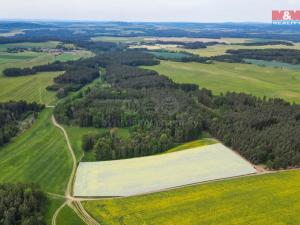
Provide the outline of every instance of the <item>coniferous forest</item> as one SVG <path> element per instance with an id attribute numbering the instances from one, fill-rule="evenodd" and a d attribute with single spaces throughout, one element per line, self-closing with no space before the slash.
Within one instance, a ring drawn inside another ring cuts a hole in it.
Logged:
<path id="1" fill-rule="evenodd" d="M 38 187 L 34 185 L 20 184 L 0 184 L 0 225 L 45 225 L 44 214 L 46 209 L 45 208 L 47 200 L 45 195 L 40 191 Z"/>

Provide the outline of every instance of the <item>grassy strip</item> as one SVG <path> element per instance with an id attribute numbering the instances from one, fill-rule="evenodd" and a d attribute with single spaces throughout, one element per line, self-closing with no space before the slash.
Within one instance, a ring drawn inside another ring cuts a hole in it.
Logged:
<path id="1" fill-rule="evenodd" d="M 33 182 L 39 184 L 44 191 L 54 193 L 63 194 L 67 184 L 68 178 L 70 174 L 72 165 L 72 161 L 69 155 L 65 140 L 62 134 L 58 129 L 54 127 L 51 121 L 52 110 L 46 108 L 40 115 L 38 119 L 32 127 L 7 145 L 1 148 L 0 149 L 0 182 L 13 182 L 11 183 L 21 182 L 28 183 Z"/>
<path id="2" fill-rule="evenodd" d="M 61 211 L 58 216 L 57 219 L 57 225 L 85 225 L 85 224 L 77 215 L 74 211 L 74 210 L 69 207 L 70 206 L 65 206 Z"/>
<path id="3" fill-rule="evenodd" d="M 218 141 L 212 138 L 200 138 L 200 139 L 193 141 L 182 144 L 170 149 L 162 154 L 171 153 L 180 151 L 189 149 L 198 147 L 202 147 L 204 146 L 218 143 Z"/>
<path id="4" fill-rule="evenodd" d="M 47 225 L 51 225 L 52 223 L 52 218 L 54 214 L 57 209 L 58 208 L 63 204 L 64 200 L 64 199 L 52 197 L 48 196 L 48 205 L 46 211 L 45 220 Z"/>

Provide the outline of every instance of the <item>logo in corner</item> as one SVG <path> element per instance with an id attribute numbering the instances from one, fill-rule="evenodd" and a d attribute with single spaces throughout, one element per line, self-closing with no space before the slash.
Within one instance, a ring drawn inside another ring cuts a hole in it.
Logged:
<path id="1" fill-rule="evenodd" d="M 279 25 L 300 25 L 300 10 L 273 10 L 272 13 L 272 24 Z"/>

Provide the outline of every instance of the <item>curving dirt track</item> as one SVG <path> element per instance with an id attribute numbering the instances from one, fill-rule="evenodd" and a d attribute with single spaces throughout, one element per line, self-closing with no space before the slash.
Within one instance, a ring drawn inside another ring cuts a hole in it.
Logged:
<path id="1" fill-rule="evenodd" d="M 65 201 L 55 212 L 52 218 L 52 225 L 56 225 L 56 220 L 59 213 L 63 208 L 67 205 L 72 208 L 75 212 L 86 224 L 91 225 L 100 225 L 95 219 L 88 214 L 82 205 L 81 202 L 72 196 L 72 191 L 73 183 L 75 176 L 77 166 L 77 162 L 75 154 L 70 142 L 68 135 L 65 129 L 58 123 L 53 114 L 52 118 L 52 122 L 54 126 L 58 128 L 63 132 L 70 154 L 71 154 L 73 163 L 72 170 L 68 183 L 65 193 Z"/>

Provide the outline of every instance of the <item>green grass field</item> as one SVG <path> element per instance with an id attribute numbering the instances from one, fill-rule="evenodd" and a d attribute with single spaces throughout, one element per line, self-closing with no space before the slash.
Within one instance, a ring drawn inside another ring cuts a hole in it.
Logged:
<path id="1" fill-rule="evenodd" d="M 82 137 L 87 134 L 91 133 L 102 134 L 105 132 L 109 131 L 109 129 L 97 128 L 86 128 L 71 126 L 66 126 L 64 127 L 67 132 L 73 149 L 75 153 L 76 157 L 79 162 L 82 157 L 82 161 L 95 161 L 95 159 L 93 153 L 85 153 L 83 158 L 82 141 Z M 119 127 L 118 132 L 121 137 L 126 138 L 128 137 L 129 133 L 128 129 L 120 128 Z"/>
<path id="2" fill-rule="evenodd" d="M 64 193 L 71 171 L 72 165 L 72 160 L 69 154 L 65 140 L 62 133 L 58 129 L 54 127 L 51 121 L 52 110 L 46 109 L 40 114 L 38 119 L 31 128 L 13 140 L 8 144 L 0 149 L 0 182 L 10 182 L 14 183 L 19 182 L 34 182 L 40 185 L 42 189 L 47 192 L 62 194 Z"/>
<path id="3" fill-rule="evenodd" d="M 264 96 L 269 97 L 279 97 L 291 102 L 300 103 L 300 71 L 277 68 L 263 67 L 255 65 L 231 63 L 226 63 L 216 62 L 213 64 L 187 63 L 164 61 L 159 65 L 147 68 L 155 70 L 162 74 L 167 76 L 179 83 L 194 83 L 211 90 L 216 94 L 229 91 L 243 92 L 262 97 Z"/>
<path id="4" fill-rule="evenodd" d="M 171 153 L 176 152 L 193 148 L 200 147 L 217 143 L 219 142 L 215 139 L 207 137 L 200 137 L 202 138 L 192 141 L 182 144 L 179 145 L 173 148 L 172 148 L 165 152 L 161 153 L 162 154 Z"/>
<path id="5" fill-rule="evenodd" d="M 65 199 L 53 197 L 48 195 L 47 198 L 48 196 L 48 204 L 46 209 L 45 220 L 45 221 L 47 225 L 51 225 L 52 224 L 51 221 L 52 223 L 52 218 L 54 214 L 57 209 L 58 208 L 63 204 L 64 200 Z"/>
<path id="6" fill-rule="evenodd" d="M 32 42 L 14 43 L 4 44 L 0 44 L 0 51 L 3 51 L 7 49 L 8 48 L 13 48 L 17 47 L 26 48 L 42 48 L 40 47 L 47 48 L 54 48 L 60 43 L 57 41 L 50 41 L 46 42 Z"/>
<path id="7" fill-rule="evenodd" d="M 144 37 L 118 37 L 102 36 L 97 36 L 99 37 L 94 37 L 90 39 L 95 42 L 104 41 L 119 43 L 130 42 L 139 42 L 144 41 Z"/>
<path id="8" fill-rule="evenodd" d="M 7 68 L 18 67 L 18 68 L 31 67 L 38 65 L 41 65 L 53 62 L 58 60 L 59 61 L 68 61 L 77 60 L 81 58 L 85 58 L 93 56 L 92 52 L 87 51 L 83 50 L 82 51 L 74 52 L 67 52 L 59 54 L 55 53 L 40 53 L 32 52 L 28 51 L 19 53 L 11 53 L 1 52 L 0 50 L 0 74 L 2 74 L 2 71 Z"/>
<path id="9" fill-rule="evenodd" d="M 111 225 L 115 224 L 130 225 L 157 225 L 161 224 L 168 225 L 178 224 L 183 225 L 216 224 L 254 224 L 258 225 L 273 224 L 300 224 L 300 171 L 290 171 L 276 174 L 272 174 L 248 177 L 193 186 L 178 189 L 149 195 L 119 199 L 92 201 L 84 203 L 85 208 L 103 225 Z"/>
<path id="10" fill-rule="evenodd" d="M 274 48 L 279 49 L 277 48 L 290 49 L 300 49 L 300 44 L 295 44 L 295 46 L 275 45 L 254 46 L 249 46 L 237 45 L 233 44 L 231 45 L 218 45 L 208 46 L 207 48 L 199 49 L 190 49 L 176 48 L 170 47 L 172 48 L 167 48 L 167 50 L 176 51 L 184 51 L 188 52 L 205 57 L 215 56 L 220 55 L 226 54 L 226 51 L 230 49 L 265 49 Z"/>
<path id="11" fill-rule="evenodd" d="M 4 44 L 0 44 L 0 72 L 7 68 L 14 67 L 30 67 L 50 63 L 57 60 L 62 61 L 78 60 L 80 58 L 84 58 L 93 56 L 93 53 L 85 50 L 81 50 L 70 52 L 70 51 L 58 54 L 59 53 L 47 52 L 37 52 L 27 51 L 16 53 L 9 53 L 5 51 L 9 48 L 13 48 L 17 47 L 24 48 L 32 48 L 36 47 L 54 49 L 60 43 L 53 41 L 51 42 L 29 43 L 20 43 Z"/>
<path id="12" fill-rule="evenodd" d="M 22 34 L 25 33 L 21 30 L 11 30 L 13 31 L 2 33 L 0 33 L 0 37 L 10 37 L 14 36 L 18 34 Z"/>
<path id="13" fill-rule="evenodd" d="M 65 206 L 60 212 L 57 218 L 57 225 L 85 225 L 85 223 L 76 215 L 75 211 L 68 206 Z"/>
<path id="14" fill-rule="evenodd" d="M 53 79 L 63 72 L 46 72 L 44 73 L 39 73 L 35 75 L 15 77 L 10 77 L 0 76 L 0 101 L 3 102 L 11 100 L 25 100 L 29 102 L 33 102 L 34 101 L 39 103 L 48 104 L 54 104 L 57 100 L 56 95 L 55 97 L 55 92 L 46 91 L 46 87 L 53 84 Z"/>

